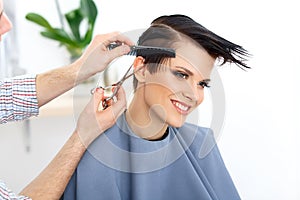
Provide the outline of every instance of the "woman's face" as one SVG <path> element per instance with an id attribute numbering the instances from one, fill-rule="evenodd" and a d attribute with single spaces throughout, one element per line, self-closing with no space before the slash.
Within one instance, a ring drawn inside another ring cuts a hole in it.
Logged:
<path id="1" fill-rule="evenodd" d="M 176 58 L 172 58 L 169 62 L 165 63 L 159 71 L 151 74 L 146 69 L 145 74 L 144 95 L 144 99 L 146 106 L 150 109 L 149 113 L 159 118 L 159 120 L 163 121 L 172 126 L 177 127 L 182 126 L 188 114 L 190 114 L 204 99 L 204 87 L 209 84 L 209 80 L 212 69 L 214 65 L 215 59 L 208 54 L 205 50 L 193 43 L 184 41 L 186 42 L 180 44 L 180 48 L 176 50 Z"/>
<path id="2" fill-rule="evenodd" d="M 12 25 L 10 21 L 4 12 L 3 0 L 0 0 L 0 40 L 1 42 L 1 38 L 3 34 L 9 31 L 12 27 Z"/>

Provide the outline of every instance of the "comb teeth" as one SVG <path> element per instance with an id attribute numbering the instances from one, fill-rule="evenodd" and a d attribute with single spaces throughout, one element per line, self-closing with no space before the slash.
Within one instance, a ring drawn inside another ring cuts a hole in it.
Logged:
<path id="1" fill-rule="evenodd" d="M 162 55 L 166 57 L 170 57 L 174 58 L 176 55 L 175 50 L 171 48 L 156 47 L 148 46 L 138 46 L 132 45 L 134 46 L 130 46 L 130 51 L 127 55 L 135 56 L 139 55 L 143 56 L 156 55 Z M 107 46 L 107 47 L 110 51 L 111 50 L 123 44 L 118 43 L 112 43 Z"/>

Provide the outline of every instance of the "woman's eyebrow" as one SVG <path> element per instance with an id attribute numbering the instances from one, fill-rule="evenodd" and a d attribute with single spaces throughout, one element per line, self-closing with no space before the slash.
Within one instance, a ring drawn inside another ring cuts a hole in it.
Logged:
<path id="1" fill-rule="evenodd" d="M 192 72 L 184 67 L 180 66 L 176 66 L 176 68 L 179 68 L 183 70 L 189 75 L 193 75 L 193 72 Z"/>
<path id="2" fill-rule="evenodd" d="M 201 81 L 199 82 L 207 82 L 207 83 L 211 82 L 211 79 L 204 79 Z"/>
<path id="3" fill-rule="evenodd" d="M 192 72 L 186 68 L 181 66 L 176 66 L 176 68 L 179 68 L 183 70 L 189 75 L 191 75 L 189 76 L 193 75 L 193 72 Z M 202 81 L 199 82 L 209 82 L 212 80 L 208 78 L 207 79 L 203 79 Z"/>

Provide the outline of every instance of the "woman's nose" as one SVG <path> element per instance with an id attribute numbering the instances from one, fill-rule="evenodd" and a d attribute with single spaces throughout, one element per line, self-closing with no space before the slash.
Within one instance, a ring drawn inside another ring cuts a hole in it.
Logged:
<path id="1" fill-rule="evenodd" d="M 189 85 L 186 87 L 185 88 L 182 93 L 184 97 L 190 101 L 193 101 L 197 103 L 197 104 L 202 102 L 203 98 L 204 90 L 201 88 L 196 84 L 191 84 L 193 85 Z"/>

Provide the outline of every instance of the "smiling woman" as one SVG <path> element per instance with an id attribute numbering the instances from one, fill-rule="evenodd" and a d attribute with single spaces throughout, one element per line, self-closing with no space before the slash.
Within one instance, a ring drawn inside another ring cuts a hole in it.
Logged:
<path id="1" fill-rule="evenodd" d="M 210 128 L 201 127 L 196 124 L 185 123 L 187 116 L 201 104 L 204 98 L 204 90 L 208 87 L 215 60 L 219 57 L 223 58 L 224 63 L 229 62 L 235 63 L 242 68 L 249 68 L 243 61 L 248 54 L 246 50 L 241 47 L 222 38 L 208 30 L 187 16 L 181 15 L 161 16 L 154 20 L 151 25 L 140 37 L 138 41 L 138 45 L 171 48 L 176 50 L 176 58 L 170 58 L 158 53 L 149 55 L 138 52 L 133 64 L 135 72 L 134 83 L 134 96 L 127 110 L 118 120 L 116 124 L 95 140 L 83 157 L 64 193 L 62 199 L 120 199 L 124 200 L 141 199 L 177 199 L 236 200 L 240 199 L 239 195 L 224 164 Z M 202 158 L 199 150 L 207 149 L 208 145 L 212 146 Z"/>

